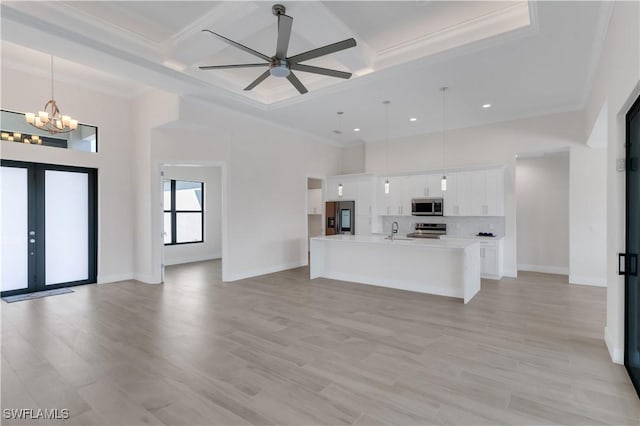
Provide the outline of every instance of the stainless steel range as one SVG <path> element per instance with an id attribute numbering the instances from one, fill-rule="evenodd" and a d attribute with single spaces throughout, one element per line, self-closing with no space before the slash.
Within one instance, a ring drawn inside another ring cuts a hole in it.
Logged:
<path id="1" fill-rule="evenodd" d="M 407 234 L 407 237 L 416 238 L 427 238 L 438 239 L 442 235 L 446 235 L 446 224 L 419 223 L 416 223 L 414 233 Z"/>

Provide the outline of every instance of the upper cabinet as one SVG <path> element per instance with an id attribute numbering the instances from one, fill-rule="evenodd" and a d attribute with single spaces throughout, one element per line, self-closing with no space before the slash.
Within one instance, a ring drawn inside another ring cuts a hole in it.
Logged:
<path id="1" fill-rule="evenodd" d="M 432 174 L 426 175 L 413 175 L 409 177 L 408 188 L 410 198 L 439 198 L 443 197 L 443 192 L 441 189 L 441 179 L 442 175 L 438 174 Z"/>
<path id="2" fill-rule="evenodd" d="M 375 186 L 376 178 L 372 175 L 344 175 L 327 177 L 325 191 L 327 201 L 355 201 L 355 211 L 356 235 L 366 235 L 371 233 L 373 222 L 372 218 L 375 214 Z M 342 189 L 342 195 L 338 194 L 340 185 Z"/>
<path id="3" fill-rule="evenodd" d="M 389 194 L 385 193 L 385 182 L 387 178 L 383 177 L 377 178 L 376 189 L 376 198 L 377 214 L 380 216 L 410 216 L 411 214 L 411 183 L 411 176 L 393 176 L 388 178 L 389 182 Z"/>
<path id="4" fill-rule="evenodd" d="M 471 170 L 445 173 L 447 180 L 447 191 L 441 191 L 442 173 L 437 173 L 403 176 L 389 176 L 389 194 L 385 193 L 385 185 L 386 177 L 375 177 L 371 175 L 353 175 L 333 176 L 326 179 L 326 201 L 355 201 L 356 216 L 368 217 L 367 223 L 371 223 L 371 216 L 411 216 L 411 199 L 416 198 L 444 198 L 444 216 L 504 216 L 504 168 L 490 168 L 492 169 Z M 342 197 L 338 193 L 338 186 L 342 184 Z"/>
<path id="5" fill-rule="evenodd" d="M 504 170 L 500 168 L 491 169 L 451 173 L 447 175 L 447 190 L 444 194 L 444 216 L 504 216 Z"/>

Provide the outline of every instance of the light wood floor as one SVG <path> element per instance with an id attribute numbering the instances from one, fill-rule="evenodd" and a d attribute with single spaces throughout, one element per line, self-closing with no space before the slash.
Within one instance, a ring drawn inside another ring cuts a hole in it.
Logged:
<path id="1" fill-rule="evenodd" d="M 164 286 L 127 282 L 73 288 L 75 293 L 10 304 L 2 303 L 2 408 L 69 408 L 72 417 L 64 423 L 83 425 L 191 424 L 380 425 L 466 424 L 470 425 L 597 424 L 639 425 L 640 403 L 622 366 L 611 364 L 602 336 L 605 318 L 605 289 L 568 285 L 564 277 L 523 272 L 517 280 L 483 281 L 481 293 L 467 306 L 454 299 L 320 279 L 309 282 L 306 267 L 228 284 L 220 283 L 220 262 L 205 262 L 168 268 Z"/>

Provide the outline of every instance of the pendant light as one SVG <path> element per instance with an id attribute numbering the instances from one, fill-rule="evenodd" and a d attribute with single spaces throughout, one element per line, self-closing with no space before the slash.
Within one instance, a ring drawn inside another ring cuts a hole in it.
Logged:
<path id="1" fill-rule="evenodd" d="M 387 100 L 382 102 L 385 106 L 385 116 L 386 114 L 385 121 L 386 125 L 385 148 L 385 171 L 387 175 L 384 185 L 384 193 L 389 195 L 390 191 L 390 185 L 388 175 L 388 164 L 389 152 L 388 148 L 389 142 L 389 107 L 390 101 Z"/>
<path id="2" fill-rule="evenodd" d="M 446 112 L 445 105 L 445 97 L 446 91 L 449 87 L 442 87 L 440 89 L 442 93 L 442 164 L 443 174 L 441 180 L 441 190 L 446 192 L 447 188 L 447 180 L 446 176 L 444 172 L 445 162 L 445 110 Z"/>
<path id="3" fill-rule="evenodd" d="M 335 114 L 337 114 L 337 125 L 338 123 L 337 129 L 333 130 L 333 133 L 340 135 L 343 133 L 342 130 L 342 117 L 344 113 L 343 111 L 339 111 Z M 343 185 L 339 182 L 337 189 L 338 198 L 343 196 Z"/>
<path id="4" fill-rule="evenodd" d="M 54 97 L 54 84 L 53 61 L 52 55 L 50 60 L 51 76 L 51 97 L 44 106 L 43 110 L 36 113 L 27 112 L 25 115 L 26 122 L 35 128 L 46 131 L 53 135 L 60 133 L 67 133 L 76 129 L 78 125 L 78 121 L 67 115 L 63 115 L 60 110 Z"/>

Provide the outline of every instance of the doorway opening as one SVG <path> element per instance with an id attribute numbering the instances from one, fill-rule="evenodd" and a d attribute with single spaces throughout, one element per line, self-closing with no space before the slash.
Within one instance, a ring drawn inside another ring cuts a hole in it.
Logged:
<path id="1" fill-rule="evenodd" d="M 175 164 L 175 165 L 161 165 L 161 174 L 163 181 L 163 195 L 162 199 L 163 221 L 163 248 L 162 265 L 174 265 L 222 258 L 222 167 L 215 166 Z"/>
<path id="2" fill-rule="evenodd" d="M 319 236 L 324 235 L 324 224 L 323 191 L 323 179 L 308 177 L 307 181 L 307 251 L 309 254 L 310 246 L 310 239 Z"/>
<path id="3" fill-rule="evenodd" d="M 517 227 L 517 271 L 523 271 L 567 275 L 568 283 L 569 262 L 569 150 L 551 152 L 519 154 L 516 159 L 516 183 L 515 187 Z"/>

